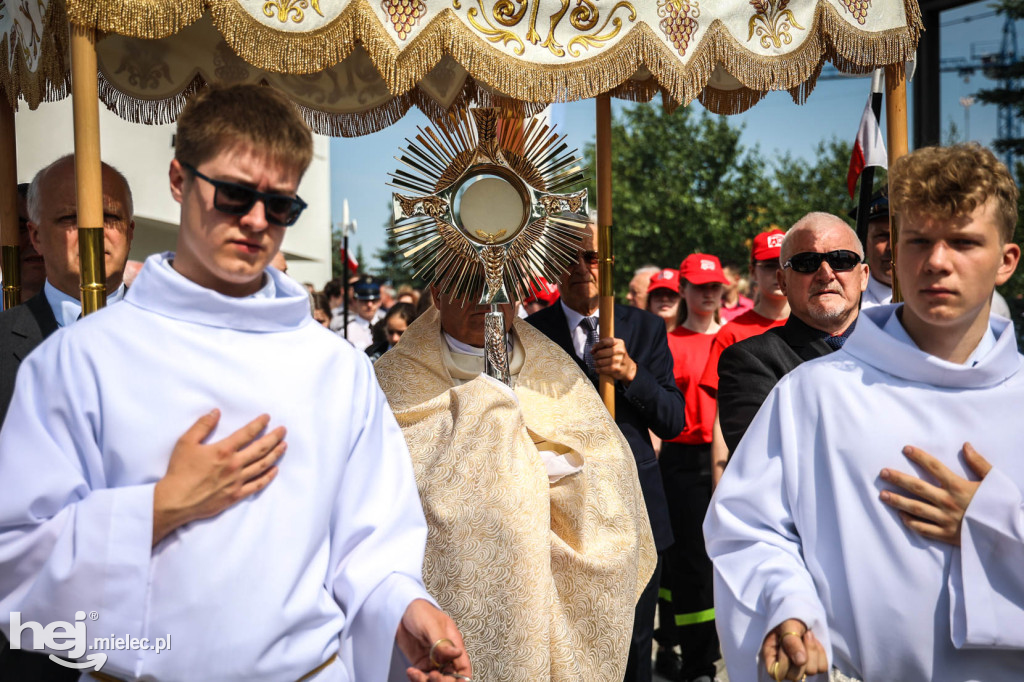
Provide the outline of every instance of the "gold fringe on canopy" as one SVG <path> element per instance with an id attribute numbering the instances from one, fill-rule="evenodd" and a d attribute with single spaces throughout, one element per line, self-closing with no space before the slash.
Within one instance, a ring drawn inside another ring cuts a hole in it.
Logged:
<path id="1" fill-rule="evenodd" d="M 40 38 L 38 45 L 40 52 L 35 72 L 30 71 L 22 46 L 17 44 L 12 51 L 9 41 L 15 38 L 13 33 L 0 40 L 0 88 L 5 94 L 10 105 L 17 111 L 19 97 L 27 103 L 30 109 L 35 109 L 43 101 L 58 101 L 70 94 L 70 62 L 68 58 L 68 41 L 67 20 L 64 3 L 54 0 L 48 4 L 43 20 L 43 26 L 38 27 Z M 14 2 L 7 2 L 7 11 L 14 10 Z M 12 54 L 16 55 L 14 62 L 10 64 L 7 57 Z M 50 30 L 58 25 L 62 30 Z"/>
<path id="2" fill-rule="evenodd" d="M 308 118 L 320 129 L 355 135 L 378 130 L 401 117 L 411 106 L 421 106 L 436 121 L 444 107 L 416 88 L 447 56 L 469 74 L 466 90 L 456 101 L 530 102 L 529 110 L 540 109 L 540 103 L 579 100 L 608 92 L 631 100 L 648 100 L 660 91 L 666 110 L 698 99 L 716 113 L 736 113 L 753 106 L 768 90 L 788 90 L 796 102 L 806 101 L 825 62 L 830 61 L 842 72 L 860 73 L 913 58 L 922 25 L 916 0 L 902 0 L 906 25 L 879 31 L 859 27 L 848 11 L 828 0 L 802 9 L 797 46 L 783 54 L 791 28 L 754 39 L 755 18 L 766 26 L 793 9 L 775 0 L 760 0 L 751 10 L 751 37 L 745 42 L 704 6 L 700 33 L 693 13 L 691 31 L 701 36 L 699 42 L 669 42 L 658 22 L 660 4 L 633 0 L 602 6 L 605 34 L 588 33 L 599 21 L 595 12 L 589 25 L 580 22 L 591 2 L 573 9 L 572 28 L 559 24 L 559 35 L 569 49 L 540 42 L 540 36 L 507 32 L 492 36 L 465 21 L 479 15 L 456 12 L 471 0 L 451 0 L 441 11 L 422 9 L 425 24 L 410 24 L 400 36 L 371 0 L 352 0 L 324 20 L 319 0 L 310 0 L 305 19 L 316 27 L 304 32 L 294 17 L 285 31 L 251 14 L 260 4 L 238 0 L 49 0 L 42 34 L 29 49 L 41 51 L 38 70 L 30 73 L 20 44 L 11 51 L 8 40 L 19 40 L 14 32 L 0 44 L 0 83 L 13 105 L 20 96 L 33 108 L 41 101 L 66 96 L 68 89 L 66 20 L 105 32 L 147 40 L 174 36 L 209 12 L 214 26 L 232 50 L 250 65 L 275 74 L 314 74 L 339 64 L 361 45 L 393 100 L 383 103 L 379 97 L 363 112 L 339 114 L 305 103 Z M 177 85 L 177 94 L 135 104 L 127 100 L 137 97 L 108 74 L 103 96 L 108 106 L 133 120 L 172 121 L 187 94 L 199 86 L 193 76 Z M 737 89 L 722 88 L 712 75 L 720 67 L 737 81 Z M 542 0 L 521 3 L 520 15 L 530 8 L 536 14 Z M 550 40 L 554 40 L 554 27 L 563 14 L 552 14 Z M 638 72 L 651 74 L 647 81 L 631 81 Z M 782 37 L 773 51 L 767 40 Z M 894 9 L 876 2 L 876 10 Z"/>

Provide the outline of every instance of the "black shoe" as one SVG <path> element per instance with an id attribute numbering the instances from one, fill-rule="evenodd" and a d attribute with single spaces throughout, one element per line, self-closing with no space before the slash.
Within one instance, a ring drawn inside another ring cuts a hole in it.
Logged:
<path id="1" fill-rule="evenodd" d="M 680 679 L 682 664 L 681 656 L 674 649 L 666 647 L 659 646 L 656 653 L 655 662 L 655 671 L 664 678 L 671 680 L 676 680 Z"/>

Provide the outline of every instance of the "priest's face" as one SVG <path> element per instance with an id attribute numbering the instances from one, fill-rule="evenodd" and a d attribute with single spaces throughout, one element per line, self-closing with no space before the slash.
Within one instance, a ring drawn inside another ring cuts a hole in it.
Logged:
<path id="1" fill-rule="evenodd" d="M 858 314 L 861 295 L 867 286 L 868 266 L 861 263 L 844 272 L 835 270 L 824 260 L 813 273 L 800 273 L 791 268 L 779 270 L 778 280 L 790 304 L 791 314 L 815 329 L 832 334 L 843 332 Z M 794 255 L 807 252 L 822 253 L 838 250 L 845 250 L 862 253 L 856 234 L 837 218 L 823 217 L 808 223 L 787 238 L 781 260 L 786 261 Z"/>
<path id="2" fill-rule="evenodd" d="M 172 196 L 182 205 L 181 218 L 174 268 L 184 276 L 200 285 L 229 296 L 241 297 L 253 294 L 262 287 L 264 270 L 278 252 L 287 228 L 267 222 L 266 204 L 258 199 L 243 216 L 219 211 L 214 204 L 217 188 L 185 168 L 176 159 L 171 162 L 170 175 Z M 281 164 L 242 142 L 219 153 L 196 168 L 199 173 L 217 181 L 225 181 L 267 193 L 295 196 L 302 171 Z"/>
<path id="3" fill-rule="evenodd" d="M 479 293 L 470 298 L 470 302 L 443 294 L 437 288 L 432 286 L 431 291 L 435 304 L 439 311 L 442 330 L 460 342 L 479 348 L 484 347 L 484 328 L 485 316 L 490 310 L 490 305 L 477 305 Z M 503 304 L 498 307 L 503 315 L 506 331 L 510 329 L 516 314 L 517 304 Z"/>
<path id="4" fill-rule="evenodd" d="M 912 328 L 924 333 L 964 333 L 971 328 L 983 330 L 987 324 L 994 287 L 1006 282 L 1013 273 L 1020 256 L 1020 248 L 1012 242 L 1004 242 L 1000 234 L 996 201 L 991 199 L 969 214 L 949 219 L 924 216 L 908 212 L 900 223 L 895 271 L 904 300 L 903 321 L 912 337 L 916 338 Z"/>

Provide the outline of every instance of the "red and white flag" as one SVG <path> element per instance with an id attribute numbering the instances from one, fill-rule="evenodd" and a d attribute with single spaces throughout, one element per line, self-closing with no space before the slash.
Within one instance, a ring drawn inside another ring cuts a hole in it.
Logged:
<path id="1" fill-rule="evenodd" d="M 847 183 L 850 196 L 854 197 L 857 180 L 864 169 L 870 166 L 887 168 L 887 153 L 879 125 L 871 106 L 871 96 L 870 94 L 862 116 L 851 158 L 847 179 Z"/>
<path id="2" fill-rule="evenodd" d="M 348 254 L 344 248 L 339 248 L 341 259 L 343 263 L 347 260 L 348 272 L 353 274 L 358 272 L 359 263 L 352 255 Z"/>

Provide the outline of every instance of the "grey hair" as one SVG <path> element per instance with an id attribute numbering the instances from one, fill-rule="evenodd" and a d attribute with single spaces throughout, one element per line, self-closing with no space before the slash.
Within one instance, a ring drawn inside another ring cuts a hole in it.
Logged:
<path id="1" fill-rule="evenodd" d="M 60 157 L 36 173 L 29 186 L 27 197 L 27 207 L 30 221 L 38 226 L 42 216 L 42 187 L 51 172 L 60 165 L 70 162 L 74 164 L 74 154 L 67 154 Z M 112 166 L 106 163 L 102 163 L 103 168 L 113 173 L 124 186 L 126 195 L 128 219 L 133 219 L 134 215 L 133 197 L 129 183 L 123 174 Z"/>
<path id="2" fill-rule="evenodd" d="M 844 220 L 836 215 L 824 212 L 810 212 L 798 220 L 785 234 L 780 247 L 780 262 L 785 263 L 790 255 L 789 251 L 792 246 L 793 237 L 796 233 L 804 231 L 816 231 L 840 225 L 847 230 L 853 239 L 854 249 L 863 261 L 864 255 L 864 249 L 854 229 Z"/>
<path id="3" fill-rule="evenodd" d="M 634 272 L 634 277 L 639 275 L 646 274 L 653 274 L 661 271 L 663 269 L 658 266 L 651 264 L 647 264 L 637 268 Z"/>

